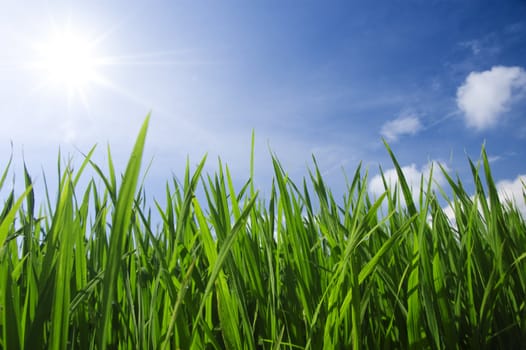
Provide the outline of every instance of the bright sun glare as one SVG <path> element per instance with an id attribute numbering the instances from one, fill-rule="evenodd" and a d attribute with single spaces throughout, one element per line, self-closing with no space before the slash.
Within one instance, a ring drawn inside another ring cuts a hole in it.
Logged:
<path id="1" fill-rule="evenodd" d="M 95 46 L 96 42 L 88 39 L 82 35 L 68 29 L 61 31 L 56 31 L 45 41 L 41 42 L 36 46 L 38 58 L 35 63 L 35 68 L 43 74 L 45 87 L 52 87 L 64 91 L 70 98 L 77 94 L 85 101 L 88 88 L 93 84 L 98 84 L 102 83 L 104 79 L 97 70 L 101 64 L 99 56 L 95 51 Z"/>
<path id="2" fill-rule="evenodd" d="M 36 89 L 40 91 L 52 91 L 60 96 L 67 96 L 68 106 L 80 100 L 85 106 L 89 107 L 88 95 L 95 87 L 103 87 L 143 104 L 142 99 L 105 76 L 102 71 L 103 67 L 107 69 L 111 66 L 160 66 L 181 64 L 172 58 L 179 51 L 160 51 L 114 56 L 109 56 L 105 53 L 100 52 L 100 44 L 108 38 L 111 31 L 100 32 L 95 35 L 87 35 L 73 26 L 73 22 L 69 19 L 64 25 L 51 21 L 51 31 L 38 40 L 33 41 L 30 45 L 33 50 L 32 58 L 24 61 L 24 66 L 36 73 L 39 79 Z"/>

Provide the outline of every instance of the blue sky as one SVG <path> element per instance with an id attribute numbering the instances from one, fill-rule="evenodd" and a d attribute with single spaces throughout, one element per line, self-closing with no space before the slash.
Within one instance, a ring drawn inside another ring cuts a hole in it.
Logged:
<path id="1" fill-rule="evenodd" d="M 43 167 L 48 177 L 54 173 L 58 148 L 81 161 L 77 148 L 85 152 L 96 143 L 100 145 L 95 158 L 104 163 L 105 145 L 110 143 L 118 167 L 122 172 L 138 128 L 148 112 L 153 111 L 145 156 L 154 159 L 147 183 L 153 194 L 159 194 L 172 173 L 181 178 L 187 157 L 195 164 L 208 152 L 207 171 L 214 172 L 218 155 L 228 164 L 240 184 L 248 178 L 251 130 L 256 131 L 256 177 L 262 189 L 269 186 L 272 169 L 268 150 L 275 152 L 294 181 L 306 176 L 313 153 L 337 197 L 345 188 L 342 167 L 351 175 L 360 161 L 370 170 L 371 192 L 376 193 L 378 165 L 388 173 L 392 167 L 382 143 L 382 136 L 390 143 L 409 178 L 415 181 L 433 163 L 440 163 L 470 183 L 466 157 L 477 159 L 484 142 L 492 161 L 494 174 L 503 191 L 521 193 L 520 180 L 526 180 L 526 3 L 522 1 L 257 1 L 112 1 L 6 1 L 0 14 L 0 156 L 0 166 L 4 166 L 11 153 L 11 140 L 16 160 L 24 156 L 36 178 Z M 53 37 L 66 32 L 88 41 L 94 67 L 81 86 L 53 79 L 42 65 L 42 49 Z"/>

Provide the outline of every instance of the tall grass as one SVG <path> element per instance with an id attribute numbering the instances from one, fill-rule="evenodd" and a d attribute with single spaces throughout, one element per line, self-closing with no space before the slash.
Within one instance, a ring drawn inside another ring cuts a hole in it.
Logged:
<path id="1" fill-rule="evenodd" d="M 346 349 L 351 348 L 392 349 L 517 348 L 526 343 L 526 223 L 514 205 L 500 201 L 484 150 L 479 164 L 470 163 L 476 193 L 467 193 L 461 181 L 442 169 L 453 196 L 445 198 L 454 210 L 454 223 L 446 215 L 429 181 L 424 181 L 415 197 L 391 151 L 387 146 L 400 180 L 400 187 L 387 188 L 380 198 L 371 198 L 367 188 L 367 174 L 358 166 L 342 200 L 335 199 L 316 166 L 299 186 L 291 182 L 278 160 L 273 158 L 274 176 L 267 200 L 260 199 L 253 183 L 253 163 L 246 185 L 236 190 L 228 167 L 219 163 L 216 174 L 203 175 L 204 158 L 194 171 L 187 165 L 182 182 L 172 178 L 166 185 L 166 198 L 147 208 L 144 186 L 138 181 L 148 119 L 142 128 L 119 186 L 109 150 L 107 174 L 91 161 L 92 149 L 78 170 L 58 164 L 60 185 L 56 197 L 48 194 L 42 205 L 37 206 L 31 176 L 25 168 L 25 192 L 18 194 L 9 189 L 0 214 L 0 349 L 108 349 L 206 349 Z M 86 190 L 78 192 L 78 183 L 86 167 L 92 167 L 99 178 L 88 179 Z M 163 225 L 155 227 L 151 211 L 157 210 Z M 10 161 L 0 177 L 0 190 L 10 170 Z M 194 196 L 199 186 L 204 190 L 203 202 Z M 380 214 L 387 204 L 387 213 Z"/>

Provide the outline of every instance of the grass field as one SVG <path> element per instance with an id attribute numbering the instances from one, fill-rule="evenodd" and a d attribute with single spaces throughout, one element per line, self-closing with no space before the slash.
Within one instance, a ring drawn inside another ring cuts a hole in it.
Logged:
<path id="1" fill-rule="evenodd" d="M 43 203 L 36 203 L 30 176 L 26 170 L 24 194 L 8 189 L 0 211 L 0 348 L 5 349 L 305 349 L 456 349 L 516 349 L 526 345 L 526 222 L 517 209 L 499 198 L 484 150 L 479 165 L 470 161 L 476 193 L 467 193 L 461 180 L 445 173 L 450 198 L 446 198 L 454 213 L 454 221 L 444 215 L 442 193 L 433 192 L 430 181 L 425 181 L 414 197 L 393 154 L 387 146 L 400 179 L 400 187 L 387 189 L 384 195 L 374 200 L 367 191 L 367 177 L 359 167 L 351 177 L 344 198 L 334 198 L 316 167 L 300 185 L 291 182 L 277 159 L 273 159 L 274 176 L 269 197 L 261 200 L 253 183 L 253 165 L 244 187 L 235 189 L 227 166 L 220 165 L 214 175 L 202 174 L 204 159 L 196 169 L 187 168 L 182 181 L 168 179 L 165 199 L 148 208 L 139 178 L 148 122 L 147 118 L 140 132 L 124 175 L 117 175 L 108 156 L 108 173 L 90 161 L 92 150 L 76 172 L 68 165 L 59 166 L 59 193 L 47 195 Z M 94 168 L 96 175 L 80 193 L 77 186 L 85 169 Z M 163 221 L 157 229 L 151 215 L 156 210 Z M 9 164 L 0 179 L 0 189 L 5 188 Z M 201 202 L 194 194 L 199 186 L 206 193 Z"/>

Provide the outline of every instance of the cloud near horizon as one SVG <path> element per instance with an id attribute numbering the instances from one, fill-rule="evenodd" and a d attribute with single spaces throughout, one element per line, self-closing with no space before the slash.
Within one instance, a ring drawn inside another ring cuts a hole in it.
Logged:
<path id="1" fill-rule="evenodd" d="M 401 135 L 409 134 L 413 135 L 417 133 L 422 127 L 422 126 L 418 117 L 412 114 L 408 115 L 402 115 L 395 119 L 387 122 L 383 125 L 381 129 L 380 134 L 385 137 L 387 141 L 397 141 Z"/>
<path id="2" fill-rule="evenodd" d="M 465 81 L 457 90 L 457 106 L 464 114 L 465 120 L 468 126 L 477 130 L 481 130 L 489 128 L 496 125 L 505 112 L 509 110 L 512 102 L 517 98 L 524 97 L 521 93 L 526 91 L 526 71 L 520 67 L 516 67 L 494 66 L 489 70 L 481 72 L 471 72 L 467 77 Z"/>
<path id="3" fill-rule="evenodd" d="M 511 180 L 502 180 L 497 182 L 496 185 L 500 201 L 504 203 L 511 202 L 516 209 L 526 218 L 526 198 L 524 197 L 526 190 L 526 174 L 522 174 Z M 455 213 L 451 205 L 448 205 L 442 209 L 452 225 L 456 226 Z M 482 210 L 479 202 L 479 212 L 482 216 Z M 475 199 L 475 195 L 471 195 L 471 200 Z"/>
<path id="4" fill-rule="evenodd" d="M 526 174 L 522 174 L 517 176 L 514 180 L 504 180 L 500 181 L 496 184 L 500 199 L 504 201 L 508 200 L 512 202 L 523 215 L 526 218 L 526 200 L 524 196 L 526 189 Z"/>
<path id="5" fill-rule="evenodd" d="M 431 169 L 433 169 L 432 185 L 431 186 L 433 190 L 445 183 L 445 179 L 440 169 L 439 164 L 440 164 L 447 170 L 449 169 L 445 164 L 437 161 L 430 161 L 419 169 L 417 167 L 414 163 L 401 168 L 405 178 L 409 186 L 413 192 L 413 200 L 417 201 L 419 196 L 419 191 L 421 180 L 423 177 L 424 184 L 424 188 L 426 188 L 428 184 Z M 379 174 L 373 177 L 369 183 L 369 191 L 374 195 L 378 197 L 385 192 L 385 187 L 381 175 Z M 399 186 L 399 178 L 396 169 L 392 168 L 383 172 L 384 177 L 389 187 Z M 402 197 L 402 202 L 405 206 L 405 202 Z"/>

